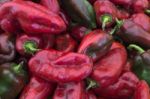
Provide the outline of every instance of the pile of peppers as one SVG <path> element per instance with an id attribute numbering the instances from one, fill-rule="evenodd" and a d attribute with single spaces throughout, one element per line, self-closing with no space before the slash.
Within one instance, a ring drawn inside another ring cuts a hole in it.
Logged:
<path id="1" fill-rule="evenodd" d="M 0 99 L 150 99 L 150 0 L 0 0 Z"/>

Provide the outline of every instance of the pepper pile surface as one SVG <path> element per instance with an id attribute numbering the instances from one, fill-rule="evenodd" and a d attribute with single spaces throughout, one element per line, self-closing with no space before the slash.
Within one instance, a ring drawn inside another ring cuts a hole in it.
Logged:
<path id="1" fill-rule="evenodd" d="M 0 99 L 150 99 L 150 0 L 0 0 Z"/>

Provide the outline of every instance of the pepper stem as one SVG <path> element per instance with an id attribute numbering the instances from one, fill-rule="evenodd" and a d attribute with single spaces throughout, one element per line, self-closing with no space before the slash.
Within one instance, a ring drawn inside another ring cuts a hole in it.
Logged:
<path id="1" fill-rule="evenodd" d="M 144 49 L 139 46 L 134 44 L 130 44 L 127 48 L 130 50 L 134 49 L 140 54 L 144 53 L 146 51 Z"/>
<path id="2" fill-rule="evenodd" d="M 144 13 L 150 14 L 150 10 L 148 9 L 144 11 L 146 12 Z"/>
<path id="3" fill-rule="evenodd" d="M 15 62 L 12 66 L 12 68 L 15 73 L 20 73 L 21 70 L 22 72 L 22 67 L 24 63 L 23 61 L 18 64 L 15 64 Z"/>
<path id="4" fill-rule="evenodd" d="M 86 89 L 87 91 L 92 88 L 95 88 L 99 86 L 98 83 L 90 78 L 87 78 L 86 80 L 88 85 Z"/>
<path id="5" fill-rule="evenodd" d="M 41 49 L 37 49 L 37 44 L 33 41 L 26 41 L 24 44 L 24 48 L 26 53 L 31 54 L 32 54 L 40 50 Z"/>
<path id="6" fill-rule="evenodd" d="M 102 22 L 102 30 L 105 30 L 106 24 L 109 24 L 107 23 L 112 22 L 112 16 L 108 14 L 103 14 L 105 15 L 102 15 L 100 19 Z"/>

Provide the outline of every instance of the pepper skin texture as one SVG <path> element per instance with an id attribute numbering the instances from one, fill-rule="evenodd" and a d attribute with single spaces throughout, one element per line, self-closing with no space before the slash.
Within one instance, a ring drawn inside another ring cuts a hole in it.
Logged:
<path id="1" fill-rule="evenodd" d="M 19 34 L 16 40 L 16 48 L 17 52 L 20 52 L 18 53 L 24 56 L 29 56 L 29 54 L 33 54 L 39 50 L 40 49 L 47 49 L 52 47 L 54 42 L 54 38 L 53 35 L 41 36 L 31 36 L 24 34 L 20 35 Z"/>
<path id="2" fill-rule="evenodd" d="M 147 14 L 141 13 L 136 13 L 138 14 L 134 14 L 131 16 L 131 20 L 138 25 L 148 32 L 150 33 L 150 20 L 149 16 L 145 15 Z"/>
<path id="3" fill-rule="evenodd" d="M 15 47 L 14 43 L 13 38 L 11 35 L 4 33 L 2 34 L 0 34 L 0 64 L 7 62 L 8 62 L 12 61 L 15 57 L 15 51 L 16 53 L 15 48 Z"/>
<path id="4" fill-rule="evenodd" d="M 35 76 L 34 76 L 30 78 L 30 81 L 27 86 L 26 86 L 21 94 L 20 98 L 18 99 L 47 99 L 47 97 L 53 93 L 54 89 L 54 85 L 45 81 L 42 79 Z"/>
<path id="5" fill-rule="evenodd" d="M 96 95 L 91 91 L 92 92 L 88 91 L 89 92 L 86 91 L 84 95 L 84 98 L 82 99 L 97 99 Z"/>
<path id="6" fill-rule="evenodd" d="M 137 85 L 139 81 L 139 80 L 136 75 L 131 72 L 128 72 L 124 73 L 119 77 L 118 81 L 111 85 L 105 88 L 103 88 L 103 89 L 96 92 L 97 94 L 106 98 L 107 99 L 107 98 L 110 99 L 130 99 L 133 95 L 136 89 Z M 102 94 L 99 94 L 100 93 Z"/>
<path id="7" fill-rule="evenodd" d="M 100 30 L 95 30 L 93 31 L 92 31 L 84 37 L 82 41 L 79 46 L 78 50 L 78 54 L 79 53 L 87 55 L 92 58 L 94 62 L 95 62 L 108 52 L 108 51 L 110 48 L 112 44 L 113 40 L 112 36 Z"/>
<path id="8" fill-rule="evenodd" d="M 99 93 L 99 90 L 103 90 L 103 89 L 108 87 L 110 85 L 114 84 L 118 79 L 121 74 L 125 64 L 126 64 L 127 57 L 127 53 L 123 45 L 119 43 L 115 42 L 112 45 L 111 49 L 104 56 L 94 64 L 93 72 L 92 73 L 90 77 L 97 82 L 99 86 L 96 90 L 98 90 L 95 92 Z M 117 63 L 116 61 L 117 59 Z"/>
<path id="9" fill-rule="evenodd" d="M 130 72 L 133 65 L 133 60 L 132 59 L 128 59 L 124 67 L 123 72 Z"/>
<path id="10" fill-rule="evenodd" d="M 22 90 L 23 88 L 26 84 L 27 79 L 27 75 L 26 71 L 22 69 L 22 64 L 6 63 L 5 64 L 1 64 L 0 67 L 0 95 L 1 99 L 15 99 L 18 94 L 19 96 L 19 94 Z"/>
<path id="11" fill-rule="evenodd" d="M 74 52 L 77 46 L 77 44 L 75 40 L 68 34 L 61 34 L 63 35 L 58 35 L 55 40 L 56 45 L 55 43 L 56 47 L 55 45 L 56 50 L 61 51 L 65 53 L 70 52 Z"/>
<path id="12" fill-rule="evenodd" d="M 137 86 L 137 88 L 135 92 L 134 97 L 133 99 L 150 99 L 150 90 L 148 84 L 147 85 L 146 81 L 142 80 L 144 81 L 140 81 Z"/>
<path id="13" fill-rule="evenodd" d="M 67 13 L 71 18 L 73 20 L 81 25 L 86 25 L 86 27 L 91 28 L 96 28 L 96 26 L 95 15 L 94 10 L 91 4 L 86 0 L 66 0 L 68 1 L 64 0 L 60 0 L 61 2 L 62 7 Z"/>
<path id="14" fill-rule="evenodd" d="M 73 83 L 59 84 L 56 89 L 54 94 L 53 99 L 84 99 L 82 97 L 84 93 L 84 87 L 82 82 L 71 82 Z"/>
<path id="15" fill-rule="evenodd" d="M 145 48 L 150 48 L 150 42 L 149 44 L 150 40 L 150 33 L 146 31 L 140 26 L 129 19 L 125 20 L 124 21 L 124 22 L 122 26 L 121 25 L 121 29 L 120 32 L 117 33 L 120 38 L 125 42 L 131 44 L 136 44 L 141 46 Z"/>
<path id="16" fill-rule="evenodd" d="M 57 14 L 59 13 L 60 9 L 59 5 L 58 0 L 40 0 L 40 3 L 51 11 Z"/>
<path id="17" fill-rule="evenodd" d="M 21 27 L 26 33 L 33 34 L 58 34 L 66 30 L 66 26 L 64 22 L 61 17 L 54 13 L 50 11 L 44 7 L 35 3 L 28 1 L 22 1 L 18 2 L 10 2 L 6 3 L 0 7 L 0 21 L 1 27 L 6 27 L 8 26 L 3 26 L 4 22 L 2 25 L 3 20 L 9 16 L 10 16 L 14 19 L 16 19 L 21 26 Z M 12 22 L 11 24 L 13 24 Z"/>
<path id="18" fill-rule="evenodd" d="M 88 56 L 80 54 L 74 53 L 69 53 L 63 54 L 63 55 L 56 58 L 56 60 L 52 61 L 48 60 L 52 57 L 53 52 L 50 51 L 52 50 L 43 50 L 39 52 L 36 55 L 30 59 L 29 64 L 30 71 L 34 74 L 39 76 L 46 80 L 54 82 L 63 83 L 65 83 L 75 81 L 80 81 L 87 77 L 91 73 L 93 65 L 92 61 Z M 57 51 L 53 51 L 56 52 L 53 54 L 57 53 Z M 54 56 L 56 56 L 55 54 Z"/>
<path id="19" fill-rule="evenodd" d="M 97 0 L 94 4 L 94 10 L 95 8 L 97 22 L 98 24 L 103 26 L 103 23 L 104 25 L 103 21 L 105 21 L 105 17 L 106 15 L 109 16 L 109 21 L 105 23 L 106 27 L 112 26 L 112 25 L 115 21 L 116 18 L 121 19 L 125 19 L 129 17 L 129 14 L 127 12 L 123 11 L 122 11 L 118 9 L 117 8 L 113 3 L 108 0 Z M 105 27 L 101 27 L 103 28 Z"/>

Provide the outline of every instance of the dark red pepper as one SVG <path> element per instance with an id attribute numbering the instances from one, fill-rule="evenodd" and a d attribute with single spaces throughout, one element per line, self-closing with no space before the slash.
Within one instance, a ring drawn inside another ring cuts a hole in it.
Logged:
<path id="1" fill-rule="evenodd" d="M 32 34 L 40 34 L 38 33 L 45 34 L 57 34 L 62 32 L 65 31 L 66 27 L 65 23 L 64 22 L 61 17 L 49 10 L 42 6 L 32 2 L 28 1 L 22 1 L 18 2 L 10 2 L 3 4 L 0 8 L 0 19 L 1 27 L 8 27 L 2 24 L 2 23 L 5 19 L 9 17 L 13 18 L 13 20 L 17 20 L 17 21 L 20 25 L 23 30 L 27 33 Z M 12 26 L 14 24 L 10 22 Z M 9 30 L 7 30 L 4 28 L 6 32 L 7 31 Z"/>
<path id="2" fill-rule="evenodd" d="M 140 81 L 137 86 L 134 96 L 134 98 L 132 99 L 150 99 L 150 89 L 148 84 L 144 81 Z"/>
<path id="3" fill-rule="evenodd" d="M 19 35 L 16 40 L 16 49 L 21 55 L 25 55 L 26 56 L 30 54 L 33 54 L 41 49 L 47 49 L 52 47 L 54 42 L 54 38 L 53 35 L 41 36 L 31 36 L 24 34 L 23 35 Z"/>
<path id="4" fill-rule="evenodd" d="M 71 82 L 73 83 L 59 84 L 56 89 L 54 94 L 53 99 L 83 99 L 84 90 L 84 86 L 82 82 Z"/>
<path id="5" fill-rule="evenodd" d="M 29 64 L 30 71 L 34 74 L 35 74 L 41 77 L 46 80 L 55 82 L 62 83 L 76 81 L 80 81 L 87 77 L 91 73 L 93 65 L 92 60 L 88 57 L 85 55 L 74 53 L 68 53 L 61 55 L 61 53 L 57 51 L 51 50 L 43 50 L 39 52 L 36 55 L 30 59 Z M 56 57 L 54 56 L 58 56 L 55 60 L 51 61 L 51 57 Z"/>
<path id="6" fill-rule="evenodd" d="M 118 9 L 117 8 L 113 3 L 108 0 L 98 0 L 94 3 L 94 7 L 96 14 L 96 18 L 99 25 L 101 25 L 103 30 L 105 30 L 106 25 L 107 27 L 112 25 L 115 21 L 116 18 L 121 19 L 125 19 L 129 17 L 129 14 L 127 12 L 123 11 L 122 11 Z"/>
<path id="7" fill-rule="evenodd" d="M 33 76 L 34 77 L 31 77 L 29 84 L 26 86 L 21 94 L 20 98 L 18 99 L 45 99 L 50 95 L 53 93 L 54 89 L 54 85 L 43 80 L 43 79 Z"/>
<path id="8" fill-rule="evenodd" d="M 55 46 L 56 50 L 62 51 L 66 53 L 67 52 L 71 52 L 75 51 L 75 50 L 77 46 L 77 44 L 75 40 L 68 34 L 61 34 L 63 35 L 58 35 L 56 38 L 55 44 L 56 43 L 55 45 L 57 46 Z"/>
<path id="9" fill-rule="evenodd" d="M 78 50 L 78 54 L 79 53 L 85 54 L 89 56 L 93 59 L 94 62 L 101 58 L 104 54 L 105 55 L 110 48 L 112 44 L 113 39 L 112 36 L 100 30 L 96 30 L 92 31 L 84 37 L 82 41 L 79 46 Z"/>
<path id="10" fill-rule="evenodd" d="M 110 51 L 107 52 L 105 56 L 104 56 L 96 63 L 94 65 L 93 71 L 91 75 L 91 78 L 96 81 L 99 86 L 96 90 L 97 93 L 105 88 L 106 88 L 111 85 L 115 83 L 118 79 L 121 74 L 127 59 L 127 54 L 125 49 L 123 45 L 119 43 L 115 42 L 114 42 L 111 47 Z"/>

